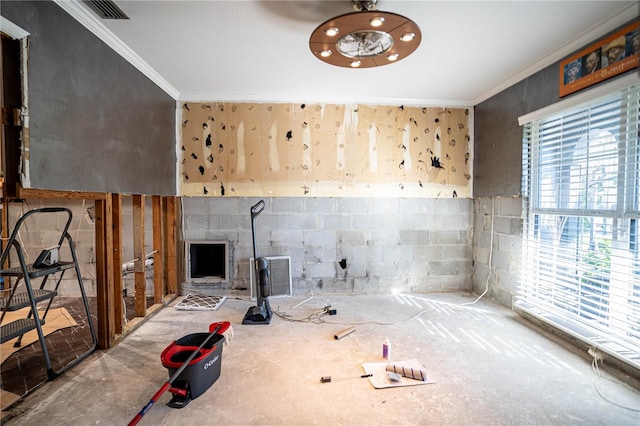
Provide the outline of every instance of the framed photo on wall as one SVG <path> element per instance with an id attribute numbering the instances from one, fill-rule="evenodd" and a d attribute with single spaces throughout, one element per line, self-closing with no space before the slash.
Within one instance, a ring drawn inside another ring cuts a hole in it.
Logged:
<path id="1" fill-rule="evenodd" d="M 563 97 L 632 69 L 638 67 L 640 51 L 640 20 L 624 27 L 612 34 L 597 41 L 586 48 L 560 62 L 559 96 Z"/>

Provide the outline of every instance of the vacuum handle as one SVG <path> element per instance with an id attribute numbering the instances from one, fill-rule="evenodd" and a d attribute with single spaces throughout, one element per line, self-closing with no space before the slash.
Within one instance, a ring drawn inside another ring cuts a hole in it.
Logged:
<path id="1" fill-rule="evenodd" d="M 258 216 L 264 209 L 265 205 L 264 200 L 261 200 L 253 206 L 251 208 L 251 213 L 252 219 Z"/>

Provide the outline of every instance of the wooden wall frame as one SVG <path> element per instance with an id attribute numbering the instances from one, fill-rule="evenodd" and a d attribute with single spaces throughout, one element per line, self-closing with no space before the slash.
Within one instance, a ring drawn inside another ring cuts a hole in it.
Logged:
<path id="1" fill-rule="evenodd" d="M 178 271 L 177 228 L 179 221 L 177 197 L 152 195 L 154 271 L 153 305 L 147 308 L 144 274 L 145 257 L 144 250 L 144 210 L 145 196 L 140 194 L 132 195 L 134 222 L 134 254 L 142 252 L 141 258 L 133 265 L 136 276 L 136 318 L 125 325 L 123 320 L 122 273 L 122 199 L 123 195 L 93 192 L 60 191 L 22 188 L 18 184 L 15 199 L 79 200 L 84 199 L 94 200 L 95 210 L 96 291 L 98 320 L 96 325 L 99 349 L 109 349 L 120 341 L 122 337 L 140 325 L 151 315 L 175 298 L 178 293 Z M 3 196 L 2 223 L 8 224 L 8 206 L 13 200 Z"/>

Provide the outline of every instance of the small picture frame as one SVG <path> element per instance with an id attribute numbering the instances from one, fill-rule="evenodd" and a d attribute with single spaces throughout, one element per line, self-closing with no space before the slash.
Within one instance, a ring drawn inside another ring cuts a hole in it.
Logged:
<path id="1" fill-rule="evenodd" d="M 559 94 L 560 98 L 593 85 L 617 75 L 638 67 L 640 51 L 640 21 L 636 21 L 624 27 L 612 34 L 597 41 L 586 48 L 568 57 L 560 62 Z"/>

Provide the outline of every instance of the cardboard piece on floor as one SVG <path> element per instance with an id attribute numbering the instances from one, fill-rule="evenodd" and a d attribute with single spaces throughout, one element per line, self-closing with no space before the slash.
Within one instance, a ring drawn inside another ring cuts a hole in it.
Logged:
<path id="1" fill-rule="evenodd" d="M 1 407 L 3 411 L 2 414 L 2 420 L 7 413 L 4 412 L 5 409 L 13 404 L 21 398 L 20 395 L 19 395 L 0 389 L 0 395 Z"/>
<path id="2" fill-rule="evenodd" d="M 363 368 L 366 374 L 373 374 L 369 379 L 372 385 L 377 389 L 408 386 L 422 385 L 435 383 L 435 380 L 429 379 L 427 375 L 427 381 L 416 380 L 404 377 L 398 382 L 392 382 L 389 377 L 386 367 L 391 361 L 384 361 L 386 362 L 368 363 L 363 363 Z M 393 361 L 394 364 L 401 364 L 411 368 L 425 370 L 424 366 L 416 359 L 410 359 L 412 360 Z"/>
<path id="3" fill-rule="evenodd" d="M 65 308 L 50 309 L 45 319 L 45 323 L 42 328 L 45 336 L 50 334 L 55 331 L 64 328 L 75 326 L 78 324 Z M 0 345 L 0 364 L 4 362 L 10 355 L 34 342 L 38 341 L 38 335 L 35 329 L 25 334 L 22 339 L 21 346 L 17 348 L 13 346 L 18 337 L 10 340 Z M 26 318 L 31 308 L 24 308 L 17 311 L 7 311 L 2 324 L 6 324 L 19 319 Z M 40 318 L 43 314 L 40 310 Z"/>

